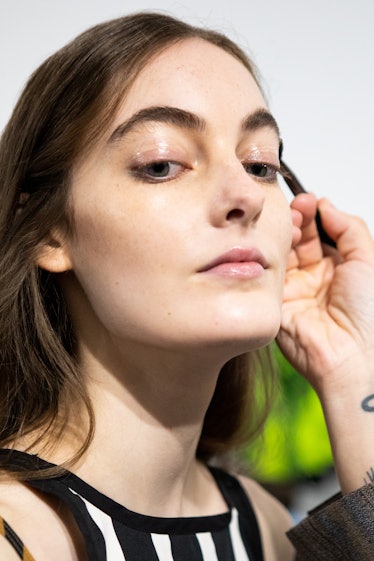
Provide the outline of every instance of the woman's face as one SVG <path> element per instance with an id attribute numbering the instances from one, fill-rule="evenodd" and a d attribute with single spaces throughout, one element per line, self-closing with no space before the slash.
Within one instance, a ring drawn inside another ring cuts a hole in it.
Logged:
<path id="1" fill-rule="evenodd" d="M 272 339 L 278 331 L 285 265 L 291 242 L 291 220 L 288 205 L 277 183 L 279 138 L 276 125 L 253 78 L 242 64 L 226 52 L 200 39 L 189 39 L 170 47 L 154 58 L 139 75 L 106 136 L 86 159 L 76 167 L 70 192 L 76 231 L 63 249 L 80 285 L 71 301 L 85 300 L 94 318 L 82 314 L 76 319 L 79 329 L 96 327 L 108 340 L 162 349 L 223 349 L 228 356 L 262 345 Z"/>

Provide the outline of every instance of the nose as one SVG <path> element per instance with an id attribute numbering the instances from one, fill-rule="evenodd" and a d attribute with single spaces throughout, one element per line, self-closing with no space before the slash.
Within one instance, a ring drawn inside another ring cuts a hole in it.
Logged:
<path id="1" fill-rule="evenodd" d="M 247 173 L 241 162 L 237 160 L 235 163 L 219 166 L 215 179 L 212 182 L 212 195 L 210 209 L 210 219 L 212 224 L 216 227 L 225 227 L 230 225 L 236 223 L 246 226 L 257 221 L 261 214 L 264 205 L 265 197 L 265 191 L 263 186 Z"/>

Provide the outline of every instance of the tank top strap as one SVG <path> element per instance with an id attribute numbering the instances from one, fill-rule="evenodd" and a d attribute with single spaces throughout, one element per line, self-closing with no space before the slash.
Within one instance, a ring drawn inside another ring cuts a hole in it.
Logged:
<path id="1" fill-rule="evenodd" d="M 75 493 L 69 491 L 66 479 L 64 478 L 69 477 L 70 472 L 66 471 L 60 475 L 48 478 L 30 479 L 26 479 L 25 483 L 29 486 L 39 491 L 43 494 L 51 495 L 59 499 L 68 506 L 71 511 L 80 530 L 85 539 L 88 557 L 92 561 L 100 561 L 105 559 L 105 542 L 101 534 L 97 532 L 97 528 L 91 517 L 87 516 L 87 510 L 85 506 Z M 42 470 L 48 468 L 55 467 L 55 465 L 48 462 L 38 457 L 38 456 L 15 450 L 0 450 L 0 464 L 5 469 L 17 471 L 21 472 L 25 470 Z M 20 557 L 25 561 L 33 561 L 32 557 Z M 16 538 L 19 539 L 17 535 L 12 531 Z M 11 541 L 9 538 L 11 534 L 8 535 L 7 540 Z M 29 554 L 28 550 L 25 551 Z"/>
<path id="2" fill-rule="evenodd" d="M 239 522 L 243 540 L 244 540 L 249 550 L 253 552 L 255 561 L 264 561 L 263 555 L 261 535 L 258 523 L 250 498 L 237 478 L 225 471 L 219 468 L 208 466 L 223 496 L 230 507 L 236 508 L 239 514 Z"/>
<path id="3" fill-rule="evenodd" d="M 0 515 L 0 534 L 6 539 L 22 561 L 35 561 L 31 554 L 20 538 L 10 525 Z"/>

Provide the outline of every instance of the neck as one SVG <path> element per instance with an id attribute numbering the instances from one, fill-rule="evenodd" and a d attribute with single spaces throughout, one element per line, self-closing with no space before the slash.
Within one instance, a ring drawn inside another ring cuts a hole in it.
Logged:
<path id="1" fill-rule="evenodd" d="M 91 356 L 82 363 L 86 374 L 88 391 L 93 405 L 95 420 L 95 434 L 90 447 L 72 471 L 105 494 L 135 511 L 157 516 L 189 516 L 203 514 L 212 514 L 226 509 L 219 494 L 212 489 L 211 501 L 200 491 L 210 477 L 205 467 L 196 460 L 196 451 L 205 414 L 214 391 L 220 367 L 207 369 L 207 365 L 196 364 L 196 360 L 177 357 L 167 362 L 160 359 L 155 361 L 154 354 L 148 365 L 147 356 L 135 367 L 122 358 L 119 368 L 114 365 L 112 358 L 110 370 Z"/>

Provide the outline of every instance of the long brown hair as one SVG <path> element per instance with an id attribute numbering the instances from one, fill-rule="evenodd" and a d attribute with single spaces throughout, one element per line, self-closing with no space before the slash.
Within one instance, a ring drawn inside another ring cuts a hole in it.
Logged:
<path id="1" fill-rule="evenodd" d="M 0 141 L 0 443 L 0 447 L 16 446 L 19 438 L 29 434 L 38 434 L 40 442 L 47 435 L 56 441 L 61 433 L 73 402 L 84 403 L 89 414 L 90 422 L 85 442 L 72 461 L 81 455 L 88 446 L 93 433 L 94 421 L 92 410 L 74 354 L 74 333 L 66 306 L 54 276 L 38 268 L 35 263 L 36 251 L 41 242 L 49 239 L 50 233 L 56 225 L 63 226 L 68 233 L 73 226 L 67 202 L 71 171 L 78 157 L 89 150 L 106 129 L 135 78 L 151 57 L 172 44 L 187 38 L 199 37 L 217 46 L 239 59 L 257 81 L 255 69 L 244 52 L 234 43 L 221 33 L 192 26 L 166 15 L 144 12 L 113 20 L 91 28 L 45 61 L 30 78 Z M 205 459 L 226 451 L 241 440 L 244 426 L 254 433 L 259 417 L 255 404 L 255 383 L 259 375 L 258 363 L 243 356 L 230 361 L 221 371 L 217 387 L 206 417 L 198 449 L 198 456 Z"/>

